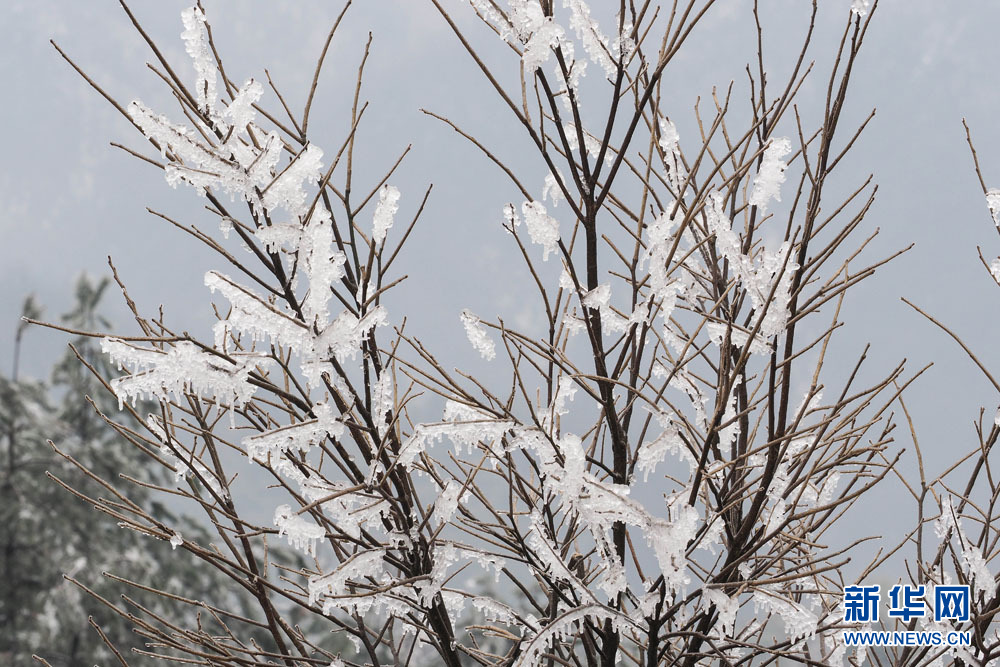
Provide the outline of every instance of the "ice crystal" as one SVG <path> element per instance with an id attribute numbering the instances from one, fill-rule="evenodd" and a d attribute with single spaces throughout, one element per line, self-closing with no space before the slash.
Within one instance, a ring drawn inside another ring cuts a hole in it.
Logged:
<path id="1" fill-rule="evenodd" d="M 223 405 L 238 408 L 246 403 L 254 393 L 255 387 L 248 381 L 250 373 L 256 365 L 267 361 L 256 354 L 228 359 L 221 355 L 210 353 L 187 341 L 182 341 L 164 350 L 141 347 L 119 339 L 103 338 L 101 348 L 120 369 L 128 367 L 130 374 L 112 380 L 111 387 L 122 407 L 126 399 L 131 399 L 133 403 L 144 398 L 167 400 L 170 396 L 181 397 L 187 392 L 214 399 Z"/>
<path id="2" fill-rule="evenodd" d="M 372 237 L 375 244 L 378 245 L 384 241 L 387 233 L 392 226 L 394 221 L 394 216 L 398 209 L 398 202 L 400 198 L 400 192 L 396 187 L 389 185 L 384 185 L 379 192 L 379 198 L 373 218 L 373 228 Z"/>
<path id="3" fill-rule="evenodd" d="M 681 190 L 687 177 L 683 163 L 679 145 L 679 136 L 675 124 L 667 118 L 659 118 L 660 137 L 659 144 L 662 151 L 668 172 L 667 176 L 670 184 L 680 198 Z"/>
<path id="4" fill-rule="evenodd" d="M 468 340 L 476 351 L 485 359 L 489 361 L 494 359 L 496 355 L 495 347 L 495 343 L 489 336 L 486 329 L 482 324 L 480 318 L 466 308 L 461 314 L 461 321 L 465 330 Z"/>
<path id="5" fill-rule="evenodd" d="M 562 5 L 571 11 L 570 26 L 582 44 L 587 55 L 593 63 L 603 68 L 607 77 L 612 77 L 617 70 L 617 65 L 612 58 L 608 45 L 608 38 L 603 35 L 597 22 L 591 18 L 591 10 L 584 0 L 564 0 Z"/>
<path id="6" fill-rule="evenodd" d="M 765 149 L 761 164 L 749 199 L 751 205 L 759 207 L 762 211 L 766 210 L 770 199 L 781 202 L 780 193 L 780 188 L 786 179 L 785 170 L 787 166 L 783 159 L 791 150 L 791 142 L 786 138 L 771 138 Z"/>
<path id="7" fill-rule="evenodd" d="M 992 188 L 987 191 L 986 196 L 987 204 L 994 222 L 997 227 L 1000 227 L 1000 189 Z"/>
<path id="8" fill-rule="evenodd" d="M 169 540 L 172 548 L 174 550 L 179 546 L 181 546 L 184 542 L 183 538 L 180 532 L 174 531 L 172 535 Z"/>
<path id="9" fill-rule="evenodd" d="M 315 557 L 315 551 L 316 541 L 325 536 L 326 532 L 324 528 L 294 513 L 288 505 L 281 505 L 275 510 L 274 523 L 279 529 L 279 536 L 285 536 L 290 546 L 311 556 Z"/>
<path id="10" fill-rule="evenodd" d="M 556 251 L 560 237 L 557 220 L 547 214 L 545 207 L 542 203 L 533 201 L 525 201 L 522 207 L 525 222 L 532 242 L 543 246 L 543 261 L 547 261 L 550 254 Z"/>
<path id="11" fill-rule="evenodd" d="M 181 16 L 185 30 L 181 33 L 187 53 L 191 58 L 197 74 L 196 89 L 196 97 L 199 110 L 205 113 L 211 113 L 214 109 L 217 85 L 216 68 L 207 35 L 205 15 L 199 7 L 192 7 L 182 11 Z"/>

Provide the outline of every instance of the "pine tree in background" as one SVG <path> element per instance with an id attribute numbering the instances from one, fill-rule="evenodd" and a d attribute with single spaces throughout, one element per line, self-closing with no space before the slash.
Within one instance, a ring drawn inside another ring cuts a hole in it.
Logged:
<path id="1" fill-rule="evenodd" d="M 121 470 L 142 482 L 163 481 L 164 468 L 147 464 L 143 452 L 126 444 L 104 422 L 100 414 L 118 407 L 90 369 L 103 373 L 112 371 L 93 339 L 78 336 L 52 370 L 51 383 L 18 377 L 19 356 L 26 322 L 18 323 L 11 378 L 0 376 L 0 431 L 3 465 L 0 480 L 0 568 L 0 665 L 28 665 L 36 652 L 54 666 L 90 666 L 112 657 L 88 620 L 115 636 L 125 648 L 142 646 L 144 640 L 131 632 L 132 625 L 86 592 L 83 586 L 109 601 L 119 601 L 120 595 L 154 611 L 162 611 L 166 600 L 101 574 L 112 570 L 117 577 L 144 584 L 154 582 L 165 590 L 201 599 L 220 581 L 213 571 L 192 567 L 192 559 L 171 554 L 172 544 L 121 527 L 94 510 L 94 506 L 114 510 L 99 498 L 109 496 L 106 489 L 53 449 L 53 444 L 67 456 L 106 479 L 130 486 L 131 497 L 149 499 L 154 513 L 192 537 L 204 537 L 205 529 L 183 517 L 174 517 L 165 505 L 151 500 L 141 485 L 119 478 Z M 110 326 L 98 309 L 109 283 L 106 279 L 96 282 L 84 275 L 75 283 L 75 307 L 60 319 L 68 329 L 86 329 Z M 39 318 L 41 310 L 30 297 L 23 308 L 24 318 Z M 83 503 L 64 487 L 70 487 L 91 501 Z M 242 607 L 237 593 L 231 601 Z"/>

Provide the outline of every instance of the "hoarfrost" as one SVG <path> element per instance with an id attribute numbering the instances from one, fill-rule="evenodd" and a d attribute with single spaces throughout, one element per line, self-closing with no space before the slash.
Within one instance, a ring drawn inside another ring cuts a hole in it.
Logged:
<path id="1" fill-rule="evenodd" d="M 434 515 L 441 524 L 447 523 L 454 515 L 457 510 L 459 500 L 464 486 L 456 480 L 450 480 L 439 494 L 434 507 Z"/>
<path id="2" fill-rule="evenodd" d="M 706 587 L 702 589 L 701 594 L 706 603 L 715 606 L 718 614 L 718 624 L 721 636 L 728 638 L 735 636 L 735 630 L 736 616 L 739 608 L 738 599 L 729 597 L 721 590 Z"/>
<path id="3" fill-rule="evenodd" d="M 753 596 L 755 610 L 771 614 L 777 614 L 783 621 L 786 633 L 792 641 L 802 638 L 809 638 L 815 635 L 819 620 L 815 613 L 789 598 L 787 593 L 782 591 L 775 586 L 759 586 Z"/>
<path id="4" fill-rule="evenodd" d="M 694 459 L 685 447 L 678 430 L 668 416 L 662 413 L 653 413 L 663 432 L 653 440 L 642 444 L 638 451 L 636 469 L 644 474 L 644 481 L 648 481 L 649 474 L 661 463 L 665 460 L 667 454 L 675 456 L 686 462 L 691 467 L 694 463 Z"/>
<path id="5" fill-rule="evenodd" d="M 296 424 L 289 425 L 244 438 L 242 442 L 249 458 L 266 464 L 269 457 L 294 449 L 304 453 L 308 451 L 310 447 L 318 444 L 328 436 L 340 438 L 346 428 L 339 418 L 339 413 L 335 413 L 333 407 L 327 403 L 318 403 L 312 409 L 317 418 Z"/>
<path id="6" fill-rule="evenodd" d="M 994 259 L 990 266 L 990 272 L 996 281 L 1000 282 L 1000 256 L 999 258 Z"/>
<path id="7" fill-rule="evenodd" d="M 659 118 L 660 137 L 659 144 L 664 154 L 664 158 L 668 171 L 668 180 L 680 198 L 681 190 L 687 177 L 682 160 L 679 144 L 679 136 L 675 124 L 667 118 Z"/>
<path id="8" fill-rule="evenodd" d="M 945 539 L 953 532 L 958 539 L 958 550 L 964 570 L 972 584 L 976 595 L 989 594 L 995 584 L 993 576 L 990 572 L 986 561 L 980 548 L 973 544 L 967 536 L 954 508 L 950 497 L 943 497 L 941 501 L 941 514 L 935 523 L 935 533 L 939 539 Z"/>
<path id="9" fill-rule="evenodd" d="M 485 359 L 489 361 L 493 360 L 496 355 L 494 342 L 489 336 L 479 317 L 467 309 L 462 311 L 460 318 L 468 339 L 476 351 Z"/>
<path id="10" fill-rule="evenodd" d="M 481 441 L 491 443 L 498 440 L 508 431 L 514 427 L 514 421 L 498 419 L 492 415 L 470 406 L 450 400 L 446 402 L 442 421 L 434 423 L 421 423 L 416 426 L 413 433 L 404 441 L 397 459 L 400 465 L 408 466 L 433 443 L 447 436 L 456 445 L 470 447 Z"/>
<path id="11" fill-rule="evenodd" d="M 362 613 L 372 604 L 372 596 L 356 596 L 350 595 L 348 583 L 370 577 L 376 578 L 384 572 L 383 565 L 386 549 L 373 549 L 360 552 L 350 557 L 334 570 L 326 574 L 311 577 L 308 583 L 309 603 L 314 604 L 322 598 L 326 598 L 323 602 L 324 613 L 338 607 L 351 611 Z"/>
<path id="12" fill-rule="evenodd" d="M 213 113 L 217 93 L 216 67 L 207 36 L 205 15 L 199 7 L 192 7 L 182 11 L 181 16 L 185 30 L 181 34 L 187 53 L 191 58 L 197 74 L 196 89 L 196 97 L 199 110 L 206 113 Z"/>
<path id="13" fill-rule="evenodd" d="M 318 182 L 322 169 L 323 150 L 310 143 L 300 153 L 295 156 L 287 167 L 267 186 L 262 198 L 264 207 L 269 210 L 281 207 L 294 217 L 305 218 L 307 213 L 305 205 L 307 198 L 304 186 Z"/>
<path id="14" fill-rule="evenodd" d="M 611 77 L 617 72 L 617 66 L 611 57 L 608 45 L 608 38 L 602 33 L 598 24 L 591 17 L 591 10 L 584 0 L 563 0 L 563 6 L 571 10 L 570 26 L 583 45 L 584 49 L 591 61 L 603 68 L 607 77 Z"/>
<path id="15" fill-rule="evenodd" d="M 395 385 L 391 373 L 384 369 L 372 388 L 372 402 L 371 415 L 376 427 L 377 432 L 380 437 L 385 434 L 390 416 L 395 407 Z"/>
<path id="16" fill-rule="evenodd" d="M 315 551 L 316 541 L 327 534 L 324 528 L 294 513 L 288 505 L 282 505 L 275 509 L 274 523 L 279 529 L 278 536 L 285 536 L 290 546 L 311 556 L 315 557 Z"/>
<path id="17" fill-rule="evenodd" d="M 566 42 L 565 30 L 550 17 L 545 16 L 539 3 L 528 0 L 512 0 L 508 14 L 513 35 L 523 43 L 522 62 L 525 73 L 530 76 L 550 58 L 552 48 Z"/>
<path id="18" fill-rule="evenodd" d="M 581 624 L 588 618 L 600 627 L 606 620 L 612 628 L 620 632 L 636 628 L 635 623 L 627 616 L 615 610 L 600 605 L 585 605 L 566 612 L 559 616 L 523 646 L 521 653 L 511 667 L 534 667 L 538 665 L 552 644 L 566 639 L 578 631 Z"/>
<path id="19" fill-rule="evenodd" d="M 1000 189 L 992 188 L 987 191 L 986 196 L 987 203 L 992 217 L 996 226 L 1000 229 Z"/>
<path id="20" fill-rule="evenodd" d="M 557 220 L 547 214 L 545 207 L 541 202 L 527 201 L 522 206 L 522 212 L 532 242 L 543 246 L 543 261 L 547 261 L 550 253 L 556 252 L 560 237 Z"/>
<path id="21" fill-rule="evenodd" d="M 749 199 L 749 203 L 760 208 L 762 212 L 766 209 L 770 200 L 781 201 L 780 194 L 780 188 L 786 179 L 785 171 L 787 164 L 782 160 L 791 150 L 791 141 L 786 138 L 772 138 L 765 149 L 761 164 Z"/>
<path id="22" fill-rule="evenodd" d="M 125 400 L 132 399 L 133 406 L 138 399 L 148 398 L 166 401 L 170 395 L 179 397 L 188 392 L 213 398 L 223 405 L 238 408 L 246 403 L 256 389 L 247 379 L 256 365 L 269 361 L 258 355 L 243 355 L 242 361 L 230 360 L 220 355 L 210 353 L 187 341 L 182 341 L 164 350 L 142 347 L 114 338 L 103 338 L 101 345 L 102 350 L 121 369 L 128 367 L 130 374 L 111 380 L 111 389 L 119 399 L 119 407 L 123 407 Z"/>
<path id="23" fill-rule="evenodd" d="M 764 248 L 759 251 L 757 261 L 743 254 L 740 238 L 732 228 L 732 222 L 723 210 L 722 197 L 719 193 L 711 193 L 705 208 L 705 214 L 710 232 L 715 235 L 717 248 L 729 262 L 738 281 L 748 293 L 760 323 L 758 335 L 770 345 L 770 340 L 784 331 L 789 315 L 788 309 L 791 299 L 791 284 L 798 265 L 791 259 L 792 245 L 786 241 L 774 252 Z M 758 345 L 750 349 L 761 350 Z M 773 291 L 773 298 L 767 302 Z"/>
<path id="24" fill-rule="evenodd" d="M 381 244 L 384 240 L 388 231 L 392 227 L 394 220 L 394 216 L 399 207 L 400 192 L 396 187 L 389 185 L 384 185 L 379 192 L 379 198 L 373 218 L 373 240 L 376 245 Z"/>
<path id="25" fill-rule="evenodd" d="M 563 191 L 560 185 L 563 181 L 561 175 L 557 176 L 551 172 L 545 176 L 542 193 L 542 200 L 550 199 L 553 208 L 557 207 L 559 202 L 563 196 Z"/>
<path id="26" fill-rule="evenodd" d="M 247 80 L 222 113 L 222 117 L 235 131 L 234 135 L 237 136 L 253 122 L 256 116 L 256 111 L 253 106 L 263 95 L 263 86 L 252 78 Z"/>

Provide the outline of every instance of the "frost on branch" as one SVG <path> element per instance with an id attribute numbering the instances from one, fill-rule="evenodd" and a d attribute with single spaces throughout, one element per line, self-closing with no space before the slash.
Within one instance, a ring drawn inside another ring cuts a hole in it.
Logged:
<path id="1" fill-rule="evenodd" d="M 551 201 L 553 208 L 557 207 L 560 200 L 563 196 L 563 191 L 560 184 L 565 182 L 561 175 L 557 175 L 550 172 L 545 177 L 543 185 L 542 196 L 543 201 L 547 199 Z"/>
<path id="2" fill-rule="evenodd" d="M 608 43 L 608 38 L 602 33 L 598 24 L 591 17 L 591 10 L 584 0 L 564 0 L 563 5 L 571 11 L 570 26 L 574 31 L 577 38 L 582 44 L 589 59 L 604 70 L 607 77 L 613 77 L 617 69 L 617 65 L 612 58 Z"/>
<path id="3" fill-rule="evenodd" d="M 199 110 L 211 114 L 214 110 L 215 101 L 217 96 L 217 85 L 216 68 L 207 35 L 205 14 L 198 6 L 182 10 L 181 17 L 185 29 L 181 34 L 188 54 L 191 58 L 197 74 L 196 89 L 196 97 Z"/>
<path id="4" fill-rule="evenodd" d="M 306 184 L 315 184 L 319 179 L 323 165 L 322 161 L 323 151 L 310 143 L 297 155 L 293 157 L 290 163 L 267 187 L 263 195 L 263 207 L 269 211 L 281 207 L 293 216 L 304 220 L 308 212 L 306 192 L 304 188 Z"/>
<path id="5" fill-rule="evenodd" d="M 353 613 L 365 614 L 375 601 L 375 596 L 353 594 L 350 587 L 355 582 L 361 583 L 363 588 L 365 578 L 385 579 L 384 560 L 386 549 L 373 549 L 359 552 L 349 558 L 331 572 L 310 578 L 308 585 L 309 599 L 311 604 L 322 601 L 324 613 L 330 613 L 333 609 L 340 608 Z M 379 596 L 378 600 L 386 600 L 385 596 Z"/>
<path id="6" fill-rule="evenodd" d="M 494 342 L 489 336 L 485 328 L 482 324 L 480 318 L 467 309 L 461 312 L 461 321 L 469 341 L 476 350 L 485 359 L 489 361 L 494 359 L 496 355 Z"/>
<path id="7" fill-rule="evenodd" d="M 324 528 L 305 518 L 294 513 L 288 505 L 281 505 L 275 510 L 274 523 L 279 529 L 279 536 L 285 536 L 290 546 L 303 552 L 308 555 L 315 557 L 316 541 L 325 536 L 326 532 Z"/>
<path id="8" fill-rule="evenodd" d="M 799 265 L 790 259 L 793 248 L 790 243 L 784 241 L 775 252 L 762 247 L 758 252 L 756 259 L 742 253 L 742 241 L 732 227 L 732 222 L 724 212 L 720 193 L 711 193 L 705 206 L 705 214 L 710 232 L 716 236 L 716 245 L 723 256 L 728 260 L 738 282 L 748 292 L 756 315 L 760 322 L 757 334 L 751 342 L 750 352 L 762 354 L 769 352 L 771 339 L 783 332 L 788 322 L 792 280 Z M 719 339 L 720 330 L 716 327 L 709 327 L 709 333 Z M 746 333 L 744 341 L 750 337 Z"/>
<path id="9" fill-rule="evenodd" d="M 522 213 L 532 242 L 543 246 L 543 261 L 547 261 L 550 254 L 557 251 L 558 243 L 560 238 L 557 220 L 547 214 L 545 207 L 541 202 L 527 201 L 522 206 Z"/>
<path id="10" fill-rule="evenodd" d="M 318 403 L 313 408 L 315 419 L 285 426 L 244 438 L 243 444 L 250 459 L 267 464 L 269 455 L 276 456 L 285 451 L 296 450 L 303 453 L 329 436 L 337 438 L 343 434 L 345 428 L 343 423 L 338 420 L 339 414 L 334 412 L 334 408 L 327 403 Z"/>
<path id="11" fill-rule="evenodd" d="M 989 209 L 994 222 L 997 227 L 1000 228 L 1000 189 L 992 188 L 986 192 L 986 198 Z"/>
<path id="12" fill-rule="evenodd" d="M 384 185 L 379 192 L 379 198 L 373 218 L 373 228 L 372 237 L 375 244 L 378 245 L 384 241 L 387 233 L 392 226 L 394 221 L 394 216 L 398 209 L 398 202 L 400 198 L 400 192 L 396 187 L 389 185 Z"/>
<path id="13" fill-rule="evenodd" d="M 956 552 L 959 556 L 965 574 L 976 596 L 989 594 L 995 587 L 994 577 L 990 572 L 985 558 L 981 549 L 970 541 L 964 529 L 950 497 L 945 496 L 941 500 L 941 513 L 934 526 L 936 536 L 941 540 L 957 542 Z"/>
<path id="14" fill-rule="evenodd" d="M 409 467 L 432 443 L 448 437 L 455 445 L 470 447 L 480 442 L 491 443 L 497 441 L 509 430 L 514 427 L 514 422 L 507 420 L 498 420 L 494 416 L 467 405 L 450 400 L 446 403 L 442 422 L 418 424 L 411 435 L 405 440 L 398 456 L 398 464 Z"/>
<path id="15" fill-rule="evenodd" d="M 571 44 L 566 38 L 564 29 L 551 17 L 545 16 L 540 4 L 534 0 L 511 0 L 508 14 L 510 30 L 500 32 L 506 38 L 514 37 L 523 44 L 522 63 L 526 74 L 532 74 L 549 59 L 553 47 L 566 44 L 571 49 Z"/>
<path id="16" fill-rule="evenodd" d="M 762 211 L 766 210 L 770 199 L 781 202 L 780 193 L 780 188 L 786 179 L 785 171 L 787 164 L 782 160 L 791 150 L 791 142 L 786 138 L 772 138 L 765 149 L 761 164 L 753 186 L 749 201 L 751 205 L 759 207 Z"/>
<path id="17" fill-rule="evenodd" d="M 870 8 L 871 0 L 852 0 L 851 11 L 852 14 L 860 17 L 865 17 L 868 13 Z"/>
<path id="18" fill-rule="evenodd" d="M 184 541 L 180 532 L 174 531 L 169 540 L 172 550 L 176 550 L 177 547 L 183 545 Z"/>
<path id="19" fill-rule="evenodd" d="M 606 621 L 615 631 L 622 632 L 635 628 L 635 622 L 620 612 L 604 606 L 586 605 L 568 611 L 554 619 L 545 629 L 537 634 L 523 648 L 513 667 L 531 667 L 542 664 L 542 659 L 552 644 L 568 638 L 580 630 L 580 627 L 586 619 L 597 625 L 603 625 Z"/>
<path id="20" fill-rule="evenodd" d="M 215 400 L 222 405 L 238 408 L 247 403 L 256 389 L 249 381 L 249 375 L 258 365 L 269 361 L 258 355 L 243 355 L 232 360 L 206 351 L 187 341 L 182 341 L 164 350 L 142 347 L 114 338 L 103 338 L 101 348 L 120 369 L 128 368 L 129 374 L 112 380 L 111 385 L 121 407 L 128 398 L 135 404 L 138 399 L 168 400 L 171 396 L 181 397 L 188 392 Z"/>
<path id="21" fill-rule="evenodd" d="M 659 145 L 664 154 L 664 158 L 668 172 L 667 177 L 677 196 L 681 197 L 681 190 L 687 177 L 683 163 L 679 145 L 679 135 L 673 122 L 666 118 L 659 118 L 659 124 L 660 136 Z"/>
<path id="22" fill-rule="evenodd" d="M 717 627 L 719 637 L 729 638 L 735 635 L 736 616 L 739 608 L 738 598 L 729 598 L 722 590 L 706 587 L 701 590 L 702 599 L 708 604 L 714 605 L 718 614 Z"/>
<path id="23" fill-rule="evenodd" d="M 650 473 L 654 471 L 657 466 L 665 460 L 668 454 L 679 458 L 688 464 L 689 468 L 695 464 L 694 459 L 686 448 L 677 427 L 666 414 L 657 412 L 654 417 L 662 430 L 659 436 L 650 441 L 643 443 L 638 450 L 636 469 L 644 475 L 644 480 L 648 480 Z"/>
<path id="24" fill-rule="evenodd" d="M 816 632 L 819 619 L 815 613 L 801 604 L 791 599 L 787 592 L 783 591 L 776 585 L 758 586 L 753 596 L 755 610 L 769 614 L 776 614 L 782 619 L 786 633 L 792 641 L 803 638 L 811 638 Z"/>
<path id="25" fill-rule="evenodd" d="M 441 524 L 448 523 L 457 510 L 463 487 L 461 483 L 455 480 L 450 480 L 442 490 L 439 495 L 435 503 L 434 512 L 435 517 Z"/>

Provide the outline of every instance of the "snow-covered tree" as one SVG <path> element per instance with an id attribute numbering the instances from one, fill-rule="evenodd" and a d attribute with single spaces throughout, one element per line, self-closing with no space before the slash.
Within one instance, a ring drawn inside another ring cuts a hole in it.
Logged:
<path id="1" fill-rule="evenodd" d="M 395 167 L 373 183 L 357 183 L 349 165 L 365 158 L 354 131 L 363 119 L 356 89 L 344 136 L 318 140 L 308 130 L 326 47 L 300 113 L 257 79 L 231 80 L 200 5 L 182 12 L 182 37 L 197 77 L 188 82 L 155 47 L 153 66 L 179 102 L 173 112 L 109 99 L 159 155 L 134 154 L 163 173 L 168 184 L 205 198 L 214 226 L 175 223 L 218 254 L 220 266 L 203 277 L 218 319 L 209 338 L 133 306 L 137 328 L 132 334 L 93 331 L 118 372 L 103 374 L 122 411 L 144 427 L 113 426 L 117 433 L 177 477 L 157 490 L 202 510 L 214 536 L 195 540 L 124 491 L 112 505 L 118 522 L 171 544 L 225 575 L 256 604 L 243 621 L 267 633 L 270 646 L 252 642 L 227 620 L 230 610 L 209 595 L 198 614 L 131 616 L 157 656 L 200 664 L 681 665 L 787 661 L 824 665 L 864 659 L 843 645 L 842 590 L 851 572 L 865 578 L 884 558 L 845 570 L 859 543 L 832 528 L 897 467 L 892 408 L 909 379 L 900 365 L 878 381 L 863 381 L 865 357 L 828 359 L 845 297 L 890 257 L 868 258 L 865 216 L 875 197 L 871 179 L 837 169 L 865 126 L 846 130 L 841 116 L 876 3 L 844 4 L 842 38 L 828 57 L 823 102 L 800 110 L 795 98 L 805 80 L 820 77 L 805 59 L 817 6 L 802 31 L 802 53 L 784 82 L 766 77 L 764 55 L 752 54 L 747 100 L 728 88 L 693 106 L 665 91 L 662 80 L 713 1 L 616 3 L 614 20 L 583 0 L 472 0 L 466 5 L 429 0 L 497 93 L 497 104 L 537 151 L 510 166 L 470 131 L 442 117 L 498 168 L 520 196 L 495 213 L 537 287 L 538 331 L 464 309 L 453 318 L 502 382 L 467 373 L 404 326 L 407 312 L 388 308 L 386 294 L 400 281 L 394 266 L 423 210 L 420 196 L 393 186 Z M 523 85 L 507 89 L 452 13 L 472 11 L 510 48 L 508 66 Z M 984 552 L 967 552 L 948 577 L 969 578 L 985 596 L 994 585 Z M 962 540 L 961 522 L 942 500 L 940 539 Z M 272 522 L 248 519 L 252 502 L 273 505 Z M 303 554 L 305 565 L 274 553 L 283 541 Z M 898 657 L 920 665 L 940 657 L 940 650 Z M 239 475 L 248 460 L 269 479 Z M 526 181 L 538 164 L 548 173 L 540 184 Z M 982 632 L 969 653 L 991 651 Z"/>

